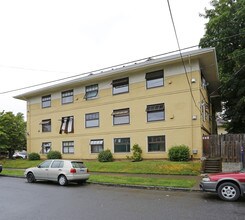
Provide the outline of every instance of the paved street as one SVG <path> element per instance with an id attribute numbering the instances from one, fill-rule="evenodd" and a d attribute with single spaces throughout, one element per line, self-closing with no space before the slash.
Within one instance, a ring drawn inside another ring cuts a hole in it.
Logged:
<path id="1" fill-rule="evenodd" d="M 63 188 L 55 183 L 41 182 L 33 184 L 28 184 L 25 179 L 0 176 L 0 187 L 1 191 L 0 202 L 0 220 L 33 220 L 54 219 L 65 220 L 69 219 L 96 220 L 137 220 L 149 220 L 162 219 L 166 220 L 171 219 L 176 220 L 195 219 L 216 220 L 220 219 L 245 220 L 245 198 L 233 203 L 220 201 L 216 195 L 197 192 L 167 191 L 149 190 L 135 189 L 115 187 L 111 187 L 88 184 L 81 186 L 73 184 Z"/>

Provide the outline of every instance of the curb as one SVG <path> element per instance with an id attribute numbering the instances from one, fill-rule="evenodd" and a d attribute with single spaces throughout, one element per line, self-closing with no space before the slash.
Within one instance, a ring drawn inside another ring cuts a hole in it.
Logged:
<path id="1" fill-rule="evenodd" d="M 105 183 L 93 182 L 88 182 L 86 183 L 93 184 L 106 186 L 110 187 L 109 186 L 117 187 L 128 188 L 141 189 L 154 190 L 171 191 L 177 191 L 194 192 L 201 192 L 201 190 L 200 189 L 188 188 L 169 187 L 153 186 L 136 185 L 120 184 Z"/>

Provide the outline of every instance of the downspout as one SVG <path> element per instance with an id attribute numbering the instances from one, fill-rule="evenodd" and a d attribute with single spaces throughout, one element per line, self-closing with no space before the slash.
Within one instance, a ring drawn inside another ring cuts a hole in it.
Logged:
<path id="1" fill-rule="evenodd" d="M 191 98 L 191 118 L 190 116 L 191 122 L 191 157 L 193 160 L 193 143 L 194 145 L 193 136 L 193 128 L 194 130 L 193 125 L 193 119 L 192 121 L 193 113 L 193 104 L 192 95 Z M 189 62 L 190 74 L 192 80 L 192 70 L 191 59 L 191 55 L 189 55 L 189 60 L 188 58 Z M 192 82 L 191 84 L 191 93 L 192 91 Z"/>

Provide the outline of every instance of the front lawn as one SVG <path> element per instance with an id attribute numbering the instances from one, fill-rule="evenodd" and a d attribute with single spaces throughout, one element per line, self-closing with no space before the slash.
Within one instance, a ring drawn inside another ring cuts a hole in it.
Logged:
<path id="1" fill-rule="evenodd" d="M 173 162 L 165 160 L 144 160 L 140 162 L 119 161 L 111 162 L 105 162 L 105 163 L 94 161 L 84 161 L 85 164 L 91 172 L 98 172 L 119 173 L 151 174 L 184 175 L 200 175 L 201 164 L 199 161 L 189 162 Z M 3 168 L 25 169 L 31 167 L 36 166 L 42 162 L 42 160 L 34 161 L 24 160 L 20 159 L 16 160 L 9 160 L 0 160 L 0 162 L 3 166 Z"/>
<path id="2" fill-rule="evenodd" d="M 170 179 L 166 178 L 143 177 L 139 177 L 119 176 L 115 176 L 109 175 L 111 176 L 105 175 L 91 175 L 89 179 L 89 182 L 96 183 L 104 183 L 117 184 L 130 185 L 149 186 L 171 187 L 185 188 L 189 188 L 193 187 L 196 183 L 196 181 L 194 180 L 180 179 L 175 179 L 174 176 Z"/>
<path id="3" fill-rule="evenodd" d="M 112 184 L 133 185 L 145 186 L 166 187 L 172 187 L 189 188 L 193 187 L 196 183 L 196 181 L 195 180 L 181 179 L 172 178 L 171 179 L 167 178 L 146 177 L 126 176 L 114 176 L 113 174 L 109 175 L 94 175 L 91 173 L 90 177 L 88 181 L 88 182 L 93 183 L 107 183 Z M 24 172 L 23 170 L 7 169 L 8 170 L 3 170 L 1 174 L 11 176 L 24 177 Z"/>
<path id="4" fill-rule="evenodd" d="M 94 183 L 108 183 L 115 184 L 138 185 L 150 186 L 173 187 L 190 188 L 197 184 L 195 180 L 176 177 L 174 175 L 198 175 L 200 174 L 201 163 L 197 161 L 193 162 L 174 162 L 163 160 L 151 161 L 143 160 L 145 161 L 137 162 L 122 161 L 108 162 L 104 163 L 95 161 L 85 161 L 85 163 L 91 173 L 90 177 L 89 182 Z M 31 167 L 36 166 L 42 162 L 42 160 L 34 161 L 24 160 L 20 159 L 16 160 L 9 160 L 0 160 L 0 162 L 3 166 L 3 170 L 1 174 L 6 175 L 24 177 L 24 169 Z M 168 178 L 146 177 L 132 176 L 122 175 L 118 176 L 112 173 L 147 174 L 166 174 L 171 175 L 172 173 L 172 178 Z M 97 174 L 93 176 L 93 172 L 97 172 Z M 105 175 L 102 173 L 109 173 Z"/>

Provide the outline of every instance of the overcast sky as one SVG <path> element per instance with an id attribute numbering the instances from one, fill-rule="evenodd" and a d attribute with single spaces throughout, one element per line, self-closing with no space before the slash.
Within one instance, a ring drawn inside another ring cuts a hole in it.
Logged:
<path id="1" fill-rule="evenodd" d="M 13 96 L 27 92 L 24 90 L 3 94 L 5 92 L 79 74 L 86 72 L 164 53 L 178 49 L 168 6 L 167 0 L 93 0 L 86 1 L 80 0 L 0 0 L 0 100 L 0 110 L 11 111 L 15 113 L 20 112 L 26 114 L 26 102 L 14 99 Z M 198 15 L 204 12 L 205 7 L 210 8 L 209 0 L 169 0 L 181 48 L 198 45 L 200 39 L 204 34 L 206 20 Z"/>

